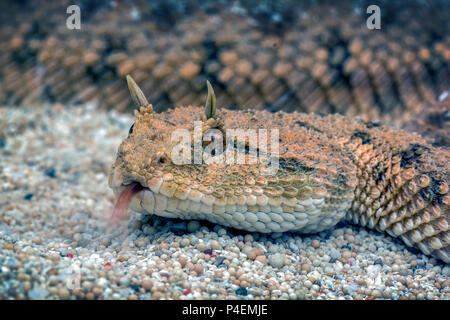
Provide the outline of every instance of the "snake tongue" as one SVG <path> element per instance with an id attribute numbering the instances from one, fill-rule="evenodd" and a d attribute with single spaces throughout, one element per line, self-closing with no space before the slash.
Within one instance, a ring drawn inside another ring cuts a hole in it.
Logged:
<path id="1" fill-rule="evenodd" d="M 132 199 L 137 193 L 143 189 L 143 188 L 140 184 L 135 182 L 130 184 L 125 187 L 118 197 L 115 203 L 111 217 L 111 221 L 124 220 L 126 217 L 126 213 L 130 203 Z"/>

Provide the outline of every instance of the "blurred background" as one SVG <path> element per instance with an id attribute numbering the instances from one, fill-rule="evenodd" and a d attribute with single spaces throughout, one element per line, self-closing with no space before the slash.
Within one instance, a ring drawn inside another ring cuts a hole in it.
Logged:
<path id="1" fill-rule="evenodd" d="M 401 126 L 423 110 L 426 103 L 442 97 L 450 87 L 450 1 L 308 1 L 286 0 L 272 1 L 240 0 L 173 0 L 57 1 L 35 0 L 8 1 L 2 0 L 0 4 L 0 105 L 38 105 L 43 102 L 72 104 L 93 103 L 99 108 L 127 111 L 133 109 L 124 77 L 130 73 L 140 85 L 158 112 L 177 105 L 203 105 L 206 93 L 205 80 L 210 80 L 216 92 L 218 105 L 234 109 L 245 108 L 326 113 L 357 115 L 367 120 L 388 122 L 396 126 Z M 373 3 L 381 8 L 381 30 L 369 30 L 365 24 L 369 16 L 365 9 Z M 68 30 L 66 8 L 73 4 L 79 5 L 81 15 L 81 29 Z"/>

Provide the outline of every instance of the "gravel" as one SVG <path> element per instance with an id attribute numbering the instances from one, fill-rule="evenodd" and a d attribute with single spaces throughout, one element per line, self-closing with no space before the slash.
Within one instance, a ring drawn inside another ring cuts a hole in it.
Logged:
<path id="1" fill-rule="evenodd" d="M 387 235 L 344 223 L 315 235 L 248 233 L 201 221 L 182 221 L 130 213 L 129 219 L 116 229 L 108 230 L 108 219 L 115 199 L 107 184 L 109 170 L 120 142 L 127 134 L 133 120 L 130 115 L 99 111 L 93 106 L 75 106 L 69 109 L 57 104 L 29 109 L 0 107 L 0 128 L 6 136 L 5 143 L 0 149 L 0 276 L 0 299 L 284 299 L 450 299 L 450 267 L 437 260 L 422 254 Z"/>
<path id="2" fill-rule="evenodd" d="M 269 259 L 269 263 L 272 267 L 277 268 L 281 268 L 284 266 L 284 262 L 285 256 L 282 254 L 277 254 L 279 253 L 272 255 Z"/>

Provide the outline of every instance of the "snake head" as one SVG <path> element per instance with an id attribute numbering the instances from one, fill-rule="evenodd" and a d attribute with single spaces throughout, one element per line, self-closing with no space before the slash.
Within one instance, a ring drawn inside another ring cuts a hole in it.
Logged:
<path id="1" fill-rule="evenodd" d="M 334 169 L 339 158 L 338 143 L 325 133 L 310 124 L 321 120 L 298 114 L 272 113 L 252 110 L 240 111 L 217 109 L 215 95 L 211 85 L 207 82 L 208 94 L 204 107 L 178 107 L 162 113 L 155 113 L 140 89 L 131 77 L 126 77 L 131 95 L 136 107 L 134 125 L 120 146 L 109 179 L 109 184 L 118 197 L 113 216 L 122 216 L 128 207 L 137 212 L 181 219 L 205 219 L 216 223 L 250 231 L 269 232 L 281 232 L 289 230 L 301 230 L 305 232 L 316 232 L 337 224 L 350 204 L 352 173 L 342 168 L 330 173 L 330 167 Z M 244 131 L 244 139 L 233 129 Z"/>
<path id="2" fill-rule="evenodd" d="M 203 113 L 200 108 L 192 107 L 170 110 L 163 114 L 155 113 L 151 104 L 149 104 L 143 92 L 131 77 L 127 76 L 128 87 L 135 106 L 135 121 L 131 127 L 127 138 L 123 140 L 118 149 L 117 155 L 109 177 L 109 185 L 118 197 L 116 208 L 119 212 L 125 210 L 129 202 L 131 208 L 138 212 L 156 213 L 155 198 L 168 197 L 158 206 L 164 210 L 167 199 L 175 197 L 186 199 L 190 193 L 194 199 L 196 191 L 190 192 L 190 186 L 202 180 L 201 165 L 193 164 L 194 152 L 194 145 L 191 141 L 197 133 L 201 138 L 207 130 L 214 129 L 223 130 L 223 123 L 217 113 L 215 95 L 209 80 L 207 83 L 208 93 Z M 180 145 L 180 140 L 190 141 L 184 144 L 183 155 L 176 153 L 176 147 Z M 195 133 L 194 126 L 195 122 L 200 125 L 200 131 Z M 182 156 L 187 156 L 188 161 L 175 161 Z M 141 201 L 146 197 L 145 206 Z M 207 145 L 202 142 L 201 147 Z"/>
<path id="3" fill-rule="evenodd" d="M 155 117 L 152 105 L 147 100 L 141 89 L 131 77 L 127 75 L 127 81 L 131 97 L 136 106 L 135 113 L 135 121 L 129 131 L 129 135 L 121 144 L 118 150 L 117 157 L 112 170 L 109 181 L 110 187 L 117 187 L 126 185 L 132 182 L 139 182 L 143 187 L 148 187 L 148 175 L 170 164 L 169 151 L 170 143 L 168 139 L 169 134 L 173 126 L 171 123 L 157 117 Z"/>

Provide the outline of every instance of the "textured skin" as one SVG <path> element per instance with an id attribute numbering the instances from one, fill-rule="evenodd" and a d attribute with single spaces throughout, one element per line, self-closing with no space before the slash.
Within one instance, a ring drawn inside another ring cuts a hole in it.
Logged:
<path id="1" fill-rule="evenodd" d="M 409 246 L 413 246 L 446 262 L 450 262 L 449 213 L 450 200 L 449 185 L 450 150 L 434 147 L 419 136 L 393 130 L 378 124 L 339 115 L 320 116 L 315 114 L 291 113 L 248 110 L 244 111 L 219 110 L 217 118 L 206 120 L 203 107 L 180 107 L 158 114 L 148 105 L 135 112 L 136 120 L 130 134 L 121 144 L 108 183 L 119 194 L 127 184 L 136 181 L 146 188 L 131 201 L 131 208 L 138 212 L 185 219 L 203 219 L 248 231 L 271 232 L 297 231 L 305 233 L 317 232 L 331 227 L 343 219 L 399 237 Z M 174 165 L 170 158 L 172 147 L 171 134 L 174 129 L 185 128 L 193 134 L 193 120 L 203 120 L 203 133 L 209 128 L 229 129 L 234 128 L 250 128 L 279 129 L 280 168 L 275 176 L 263 175 L 265 164 L 223 165 Z"/>

